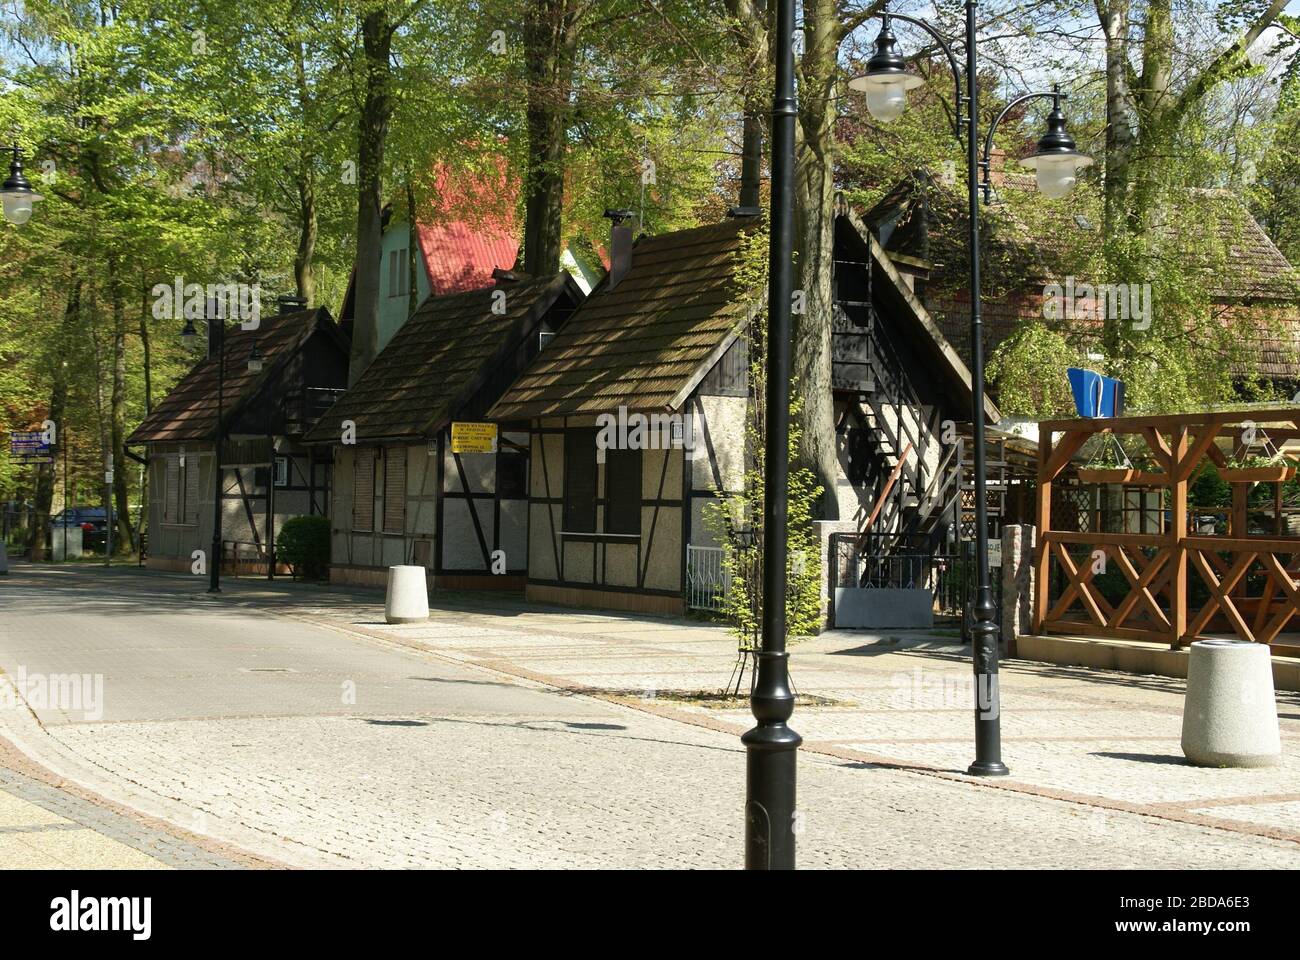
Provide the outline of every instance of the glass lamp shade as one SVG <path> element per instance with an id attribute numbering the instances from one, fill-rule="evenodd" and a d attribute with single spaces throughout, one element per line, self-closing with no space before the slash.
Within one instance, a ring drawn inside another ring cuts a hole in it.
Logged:
<path id="1" fill-rule="evenodd" d="M 1066 123 L 1058 96 L 1047 119 L 1047 131 L 1040 139 L 1034 152 L 1021 160 L 1022 165 L 1035 170 L 1038 188 L 1047 197 L 1057 199 L 1064 197 L 1072 190 L 1077 181 L 1077 171 L 1093 163 L 1092 158 L 1076 149 L 1075 141 L 1066 130 Z"/>
<path id="2" fill-rule="evenodd" d="M 1060 199 L 1069 194 L 1077 183 L 1077 176 L 1074 158 L 1068 157 L 1044 158 L 1036 165 L 1036 180 L 1039 191 L 1049 198 Z"/>
<path id="3" fill-rule="evenodd" d="M 21 225 L 26 223 L 32 214 L 34 201 L 40 199 L 40 195 L 27 191 L 6 191 L 2 194 L 3 200 L 3 214 L 6 220 L 16 225 Z"/>
<path id="4" fill-rule="evenodd" d="M 886 73 L 872 73 L 850 80 L 849 87 L 864 92 L 868 111 L 875 120 L 886 124 L 895 120 L 904 112 L 907 101 L 907 91 L 921 85 L 923 79 L 912 73 L 891 71 Z"/>
<path id="5" fill-rule="evenodd" d="M 252 347 L 247 363 L 248 372 L 257 373 L 263 369 L 263 359 L 256 344 Z"/>
<path id="6" fill-rule="evenodd" d="M 180 335 L 182 344 L 185 348 L 190 349 L 196 344 L 198 337 L 197 331 L 192 321 L 187 321 Z"/>

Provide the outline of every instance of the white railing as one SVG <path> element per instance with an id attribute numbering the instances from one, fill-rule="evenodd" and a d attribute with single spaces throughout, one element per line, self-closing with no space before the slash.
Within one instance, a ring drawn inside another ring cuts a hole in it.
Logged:
<path id="1" fill-rule="evenodd" d="M 721 610 L 730 586 L 730 577 L 723 565 L 724 550 L 720 547 L 687 545 L 687 599 L 689 609 Z"/>

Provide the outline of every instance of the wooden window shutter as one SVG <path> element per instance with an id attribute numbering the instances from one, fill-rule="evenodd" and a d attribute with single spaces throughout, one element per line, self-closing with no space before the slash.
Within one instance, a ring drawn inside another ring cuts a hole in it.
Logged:
<path id="1" fill-rule="evenodd" d="M 384 485 L 384 508 L 383 529 L 385 533 L 404 534 L 406 473 L 406 449 L 400 446 L 387 448 L 385 458 Z"/>
<path id="2" fill-rule="evenodd" d="M 605 483 L 605 532 L 613 534 L 641 534 L 642 488 L 642 450 L 606 450 Z"/>
<path id="3" fill-rule="evenodd" d="M 594 532 L 596 528 L 596 483 L 597 479 L 596 444 L 596 429 L 569 429 L 565 434 L 563 530 L 571 532 Z"/>
<path id="4" fill-rule="evenodd" d="M 198 523 L 200 491 L 200 472 L 198 458 L 191 454 L 186 457 L 186 466 L 183 472 L 184 478 L 184 491 L 183 523 L 194 525 Z M 219 496 L 221 492 L 218 487 L 215 494 Z"/>
<path id="5" fill-rule="evenodd" d="M 164 522 L 174 524 L 179 522 L 179 509 L 180 475 L 179 454 L 167 454 L 165 461 L 164 494 L 163 502 L 164 506 L 163 517 Z"/>
<path id="6" fill-rule="evenodd" d="M 361 531 L 373 531 L 375 450 L 368 448 L 356 451 L 354 464 L 353 517 L 353 529 Z"/>

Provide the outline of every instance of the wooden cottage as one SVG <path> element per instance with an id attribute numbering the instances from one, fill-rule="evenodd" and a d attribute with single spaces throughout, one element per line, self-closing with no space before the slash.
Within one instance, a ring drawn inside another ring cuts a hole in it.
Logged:
<path id="1" fill-rule="evenodd" d="M 735 274 L 742 236 L 755 222 L 740 219 L 638 240 L 624 273 L 618 263 L 540 356 L 489 411 L 492 420 L 528 422 L 532 457 L 526 596 L 534 600 L 669 613 L 682 612 L 686 547 L 702 525 L 703 499 L 719 489 L 738 490 L 744 470 L 744 415 L 748 392 L 747 351 L 739 337 L 755 303 L 737 289 Z M 598 444 L 602 417 L 611 418 L 625 440 L 641 416 L 662 418 L 642 426 L 642 443 Z M 686 413 L 694 417 L 688 439 Z"/>
<path id="2" fill-rule="evenodd" d="M 529 422 L 531 454 L 527 595 L 532 600 L 665 613 L 683 612 L 701 557 L 719 547 L 705 520 L 705 507 L 721 493 L 740 491 L 746 466 L 745 421 L 751 398 L 746 326 L 762 304 L 763 292 L 743 289 L 737 275 L 741 245 L 757 222 L 742 218 L 638 240 L 621 264 L 617 234 L 613 239 L 611 271 L 537 359 L 489 411 L 492 420 Z M 941 484 L 939 474 L 957 470 L 957 461 L 944 457 L 939 436 L 946 421 L 969 421 L 970 375 L 869 231 L 846 210 L 837 217 L 834 394 L 841 453 L 835 492 L 841 518 L 834 527 L 856 537 L 872 522 L 881 530 L 914 530 L 953 507 L 962 483 Z M 904 490 L 909 495 L 888 512 L 874 509 L 881 498 L 897 500 Z"/>
<path id="3" fill-rule="evenodd" d="M 229 325 L 224 332 L 224 387 L 220 389 L 222 416 L 218 424 L 219 369 L 214 348 L 167 395 L 129 436 L 126 444 L 146 447 L 148 471 L 147 565 L 160 570 L 193 570 L 194 550 L 211 550 L 214 490 L 219 489 L 222 502 L 221 542 L 223 564 L 238 563 L 241 570 L 266 572 L 273 559 L 275 534 L 290 516 L 328 513 L 332 477 L 328 460 L 319 461 L 301 439 L 320 414 L 331 405 L 347 382 L 348 342 L 325 309 L 291 311 L 260 319 L 256 330 Z M 214 455 L 217 436 L 222 438 L 220 483 L 214 481 Z M 260 371 L 250 371 L 248 363 L 255 344 L 262 361 Z"/>
<path id="4" fill-rule="evenodd" d="M 332 501 L 331 580 L 381 586 L 390 565 L 417 565 L 426 568 L 434 585 L 446 587 L 521 587 L 526 567 L 529 451 L 527 423 L 488 424 L 484 414 L 563 325 L 584 296 L 568 273 L 533 280 L 498 270 L 492 287 L 426 299 L 357 380 L 309 433 L 308 442 L 330 451 L 322 457 L 334 463 L 335 495 Z"/>

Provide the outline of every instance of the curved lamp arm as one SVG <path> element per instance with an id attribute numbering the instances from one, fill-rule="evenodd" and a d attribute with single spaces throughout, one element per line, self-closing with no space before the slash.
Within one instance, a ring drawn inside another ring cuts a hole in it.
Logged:
<path id="1" fill-rule="evenodd" d="M 923 20 L 906 15 L 890 12 L 881 12 L 880 17 L 885 28 L 891 19 L 900 20 L 920 28 L 930 35 L 938 44 L 948 59 L 954 80 L 955 90 L 955 111 L 954 134 L 960 141 L 963 127 L 969 120 L 963 116 L 963 108 L 969 99 L 962 94 L 962 71 L 950 44 L 935 28 Z"/>
<path id="2" fill-rule="evenodd" d="M 1068 95 L 1060 91 L 1058 87 L 1054 87 L 1052 92 L 1038 92 L 1021 95 L 1008 103 L 992 122 L 988 130 L 982 155 L 979 164 L 982 175 L 981 187 L 985 205 L 991 201 L 990 159 L 994 135 L 999 124 L 1009 112 L 1023 103 L 1037 99 L 1053 98 L 1054 107 L 1059 107 L 1061 101 L 1068 99 Z"/>

